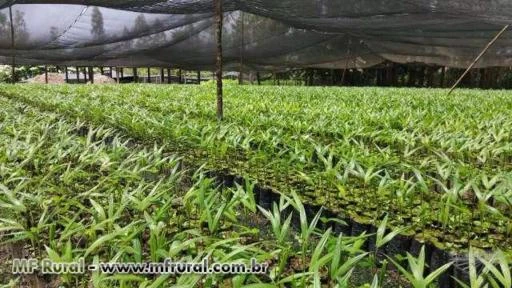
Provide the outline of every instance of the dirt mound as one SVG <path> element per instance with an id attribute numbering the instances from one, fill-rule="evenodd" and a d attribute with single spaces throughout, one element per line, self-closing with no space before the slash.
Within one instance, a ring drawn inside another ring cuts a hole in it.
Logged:
<path id="1" fill-rule="evenodd" d="M 107 76 L 98 74 L 95 74 L 94 77 L 94 83 L 97 84 L 113 84 L 117 81 Z"/>
<path id="2" fill-rule="evenodd" d="M 65 82 L 65 76 L 57 73 L 48 73 L 48 83 L 51 84 L 64 84 Z M 46 83 L 45 76 L 44 74 L 40 74 L 42 75 L 37 75 L 37 76 L 28 80 L 27 82 L 32 83 L 37 83 L 42 84 Z"/>
<path id="3" fill-rule="evenodd" d="M 48 83 L 51 84 L 64 84 L 66 83 L 64 74 L 54 73 L 48 73 Z M 97 84 L 112 84 L 116 83 L 116 81 L 110 77 L 99 74 L 95 74 L 94 77 L 94 83 Z M 28 80 L 26 81 L 29 83 L 33 83 L 44 84 L 46 83 L 45 76 L 46 75 L 42 74 Z M 71 82 L 75 79 L 70 79 Z M 80 80 L 83 81 L 83 79 Z"/>

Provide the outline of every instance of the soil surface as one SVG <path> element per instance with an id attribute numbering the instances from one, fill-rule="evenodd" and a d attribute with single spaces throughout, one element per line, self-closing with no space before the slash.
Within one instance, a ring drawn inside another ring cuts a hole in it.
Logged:
<path id="1" fill-rule="evenodd" d="M 51 84 L 64 84 L 66 83 L 64 74 L 54 73 L 48 73 L 48 83 Z M 94 77 L 94 84 L 112 84 L 116 83 L 116 81 L 110 77 L 99 74 L 95 74 Z M 44 73 L 33 78 L 27 80 L 28 83 L 44 84 L 47 82 L 46 81 Z"/>

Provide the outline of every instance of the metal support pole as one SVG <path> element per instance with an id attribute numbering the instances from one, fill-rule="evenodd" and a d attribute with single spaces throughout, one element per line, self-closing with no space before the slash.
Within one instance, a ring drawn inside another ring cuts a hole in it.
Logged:
<path id="1" fill-rule="evenodd" d="M 12 72 L 11 78 L 12 84 L 16 84 L 16 73 L 15 69 L 16 65 L 16 61 L 15 42 L 15 35 L 13 17 L 12 10 L 12 6 L 13 5 L 9 6 L 10 28 L 11 36 L 11 52 L 13 52 L 11 70 L 12 68 L 11 74 Z"/>

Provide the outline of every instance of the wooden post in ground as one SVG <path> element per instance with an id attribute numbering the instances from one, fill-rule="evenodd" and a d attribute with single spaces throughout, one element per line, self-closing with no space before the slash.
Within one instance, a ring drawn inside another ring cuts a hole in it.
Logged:
<path id="1" fill-rule="evenodd" d="M 171 84 L 172 77 L 171 73 L 171 69 L 169 68 L 167 68 L 167 75 L 168 81 L 167 79 L 168 84 Z"/>
<path id="2" fill-rule="evenodd" d="M 162 85 L 165 81 L 164 69 L 162 67 L 160 70 L 160 77 L 161 83 Z"/>
<path id="3" fill-rule="evenodd" d="M 245 46 L 244 31 L 244 12 L 242 11 L 240 11 L 241 15 L 241 34 L 240 53 L 240 59 L 239 78 L 239 85 L 243 85 L 243 80 L 244 82 L 243 75 L 244 74 L 243 67 L 243 63 L 244 57 L 243 59 Z"/>
<path id="4" fill-rule="evenodd" d="M 407 85 L 408 87 L 412 87 L 416 85 L 417 74 L 416 67 L 412 65 L 414 65 L 415 64 L 410 64 L 408 67 L 408 81 Z"/>
<path id="5" fill-rule="evenodd" d="M 351 53 L 350 46 L 351 48 L 351 41 L 349 41 L 347 49 L 346 58 L 345 66 L 343 70 L 341 82 L 342 87 L 343 86 L 345 85 L 345 81 L 346 73 L 348 69 Z"/>
<path id="6" fill-rule="evenodd" d="M 44 68 L 45 76 L 45 84 L 48 84 L 49 81 L 48 76 L 48 68 L 45 64 Z"/>
<path id="7" fill-rule="evenodd" d="M 94 84 L 94 69 L 95 68 L 91 67 L 86 68 L 88 69 L 89 81 L 92 83 L 90 84 Z"/>
<path id="8" fill-rule="evenodd" d="M 12 84 L 15 84 L 17 80 L 16 73 L 16 69 L 15 71 L 16 67 L 15 60 L 14 61 L 13 59 L 13 64 L 11 66 L 11 80 Z M 14 59 L 14 57 L 12 58 Z"/>
<path id="9" fill-rule="evenodd" d="M 484 48 L 483 50 L 477 57 L 470 65 L 456 82 L 452 87 L 448 93 L 449 96 L 452 92 L 453 92 L 463 79 L 469 72 L 485 54 L 489 49 L 504 33 L 509 27 L 511 25 L 506 25 Z"/>
<path id="10" fill-rule="evenodd" d="M 224 117 L 223 104 L 223 56 L 222 41 L 223 19 L 223 13 L 222 0 L 214 0 L 215 7 L 216 31 L 216 69 L 217 91 L 217 118 L 220 122 Z"/>
<path id="11" fill-rule="evenodd" d="M 260 72 L 256 72 L 257 84 L 260 85 L 261 85 L 261 83 Z"/>
<path id="12" fill-rule="evenodd" d="M 118 67 L 115 68 L 116 74 L 116 80 L 117 84 L 120 84 L 120 72 Z"/>
<path id="13" fill-rule="evenodd" d="M 79 67 L 75 67 L 76 71 L 76 75 L 77 85 L 80 81 L 80 74 Z"/>
<path id="14" fill-rule="evenodd" d="M 197 71 L 197 81 L 200 86 L 201 83 L 201 71 Z"/>
<path id="15" fill-rule="evenodd" d="M 484 88 L 485 82 L 485 70 L 486 69 L 483 68 L 479 69 L 479 77 L 480 77 L 479 79 L 478 88 Z"/>
<path id="16" fill-rule="evenodd" d="M 137 68 L 134 67 L 133 70 L 133 78 L 135 83 L 136 83 L 140 82 L 138 80 L 138 73 Z"/>
<path id="17" fill-rule="evenodd" d="M 9 6 L 10 28 L 11 36 L 11 44 L 12 60 L 11 71 L 12 75 L 11 76 L 11 80 L 12 84 L 16 84 L 16 73 L 15 69 L 16 65 L 16 61 L 15 42 L 15 34 L 13 18 L 12 10 L 12 6 L 13 5 Z"/>
<path id="18" fill-rule="evenodd" d="M 109 67 L 110 77 L 113 78 L 114 78 L 113 75 L 113 67 Z"/>
<path id="19" fill-rule="evenodd" d="M 150 67 L 148 67 L 147 70 L 147 75 L 148 81 L 146 82 L 151 83 L 151 74 Z"/>
<path id="20" fill-rule="evenodd" d="M 443 66 L 441 71 L 440 80 L 440 85 L 441 87 L 445 87 L 445 82 L 446 72 L 446 68 L 447 67 Z"/>
<path id="21" fill-rule="evenodd" d="M 178 82 L 179 84 L 183 84 L 182 71 L 180 68 L 178 71 L 178 78 L 179 78 Z"/>
<path id="22" fill-rule="evenodd" d="M 68 83 L 69 81 L 69 76 L 68 67 L 66 66 L 64 67 L 65 73 L 65 82 Z"/>

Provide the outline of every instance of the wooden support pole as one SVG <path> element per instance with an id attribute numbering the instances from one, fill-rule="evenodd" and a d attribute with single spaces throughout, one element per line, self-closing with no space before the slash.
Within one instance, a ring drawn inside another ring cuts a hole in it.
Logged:
<path id="1" fill-rule="evenodd" d="M 200 86 L 201 83 L 201 71 L 197 71 L 197 81 Z"/>
<path id="2" fill-rule="evenodd" d="M 78 66 L 74 68 L 76 69 L 76 78 L 78 84 L 80 81 L 80 71 Z"/>
<path id="3" fill-rule="evenodd" d="M 441 70 L 440 81 L 440 85 L 441 87 L 445 87 L 445 82 L 446 72 L 446 68 L 444 65 Z"/>
<path id="4" fill-rule="evenodd" d="M 134 67 L 133 70 L 133 79 L 135 83 L 136 83 L 140 82 L 137 80 L 139 80 L 138 77 L 138 73 L 137 68 Z"/>
<path id="5" fill-rule="evenodd" d="M 69 81 L 69 74 L 68 67 L 66 66 L 64 67 L 65 71 L 65 82 L 68 83 Z"/>
<path id="6" fill-rule="evenodd" d="M 149 66 L 147 69 L 147 73 L 148 83 L 151 83 L 151 69 Z"/>
<path id="7" fill-rule="evenodd" d="M 45 76 L 45 82 L 47 85 L 49 81 L 48 78 L 48 68 L 45 64 L 44 68 Z"/>
<path id="8" fill-rule="evenodd" d="M 114 78 L 113 75 L 113 67 L 109 67 L 110 73 L 110 77 L 113 78 Z"/>
<path id="9" fill-rule="evenodd" d="M 160 77 L 161 83 L 162 85 L 165 81 L 164 69 L 162 67 L 160 70 Z"/>
<path id="10" fill-rule="evenodd" d="M 261 85 L 261 83 L 260 72 L 256 72 L 257 84 L 260 85 Z"/>
<path id="11" fill-rule="evenodd" d="M 239 78 L 239 85 L 243 85 L 243 75 L 244 73 L 243 68 L 244 52 L 245 48 L 244 29 L 244 12 L 242 11 L 240 11 L 241 15 L 241 34 L 240 53 L 240 59 Z"/>
<path id="12" fill-rule="evenodd" d="M 469 72 L 485 54 L 489 49 L 506 31 L 509 27 L 511 25 L 505 25 L 501 31 L 485 46 L 483 50 L 464 72 L 454 85 L 453 85 L 448 94 L 449 95 L 453 92 L 460 83 Z"/>
<path id="13" fill-rule="evenodd" d="M 89 77 L 88 77 L 91 84 L 94 84 L 94 68 L 92 67 L 88 67 L 88 73 Z"/>
<path id="14" fill-rule="evenodd" d="M 12 60 L 11 71 L 12 75 L 11 76 L 11 80 L 12 84 L 16 84 L 16 71 L 15 69 L 16 65 L 16 61 L 15 42 L 15 34 L 13 18 L 12 9 L 12 5 L 10 5 L 9 8 L 10 25 L 11 43 Z"/>
<path id="15" fill-rule="evenodd" d="M 14 59 L 13 61 L 13 62 L 11 66 L 11 71 L 12 69 L 11 73 L 12 75 L 11 79 L 13 85 L 14 83 L 15 85 L 17 77 L 16 76 L 16 66 L 15 61 Z M 13 56 L 13 60 L 14 58 Z"/>
<path id="16" fill-rule="evenodd" d="M 118 67 L 115 68 L 116 74 L 116 80 L 117 84 L 120 84 L 120 72 Z"/>
<path id="17" fill-rule="evenodd" d="M 341 85 L 344 86 L 345 84 L 346 73 L 348 69 L 349 64 L 351 55 L 351 42 L 349 41 L 347 49 L 346 58 L 345 66 L 343 70 L 341 81 Z"/>
<path id="18" fill-rule="evenodd" d="M 168 81 L 167 79 L 168 84 L 171 84 L 172 77 L 171 73 L 171 69 L 169 68 L 167 68 L 167 75 Z"/>
<path id="19" fill-rule="evenodd" d="M 223 13 L 222 0 L 214 0 L 215 7 L 216 31 L 216 44 L 217 48 L 216 53 L 216 69 L 217 91 L 217 120 L 222 121 L 224 117 L 223 104 L 223 83 L 222 79 L 223 75 L 223 54 L 222 43 L 223 21 Z"/>
<path id="20" fill-rule="evenodd" d="M 485 70 L 486 69 L 483 68 L 479 69 L 479 74 L 480 80 L 479 78 L 478 88 L 484 88 L 485 80 Z"/>
<path id="21" fill-rule="evenodd" d="M 180 68 L 178 71 L 178 79 L 179 77 L 178 82 L 179 84 L 183 84 L 182 71 Z"/>

